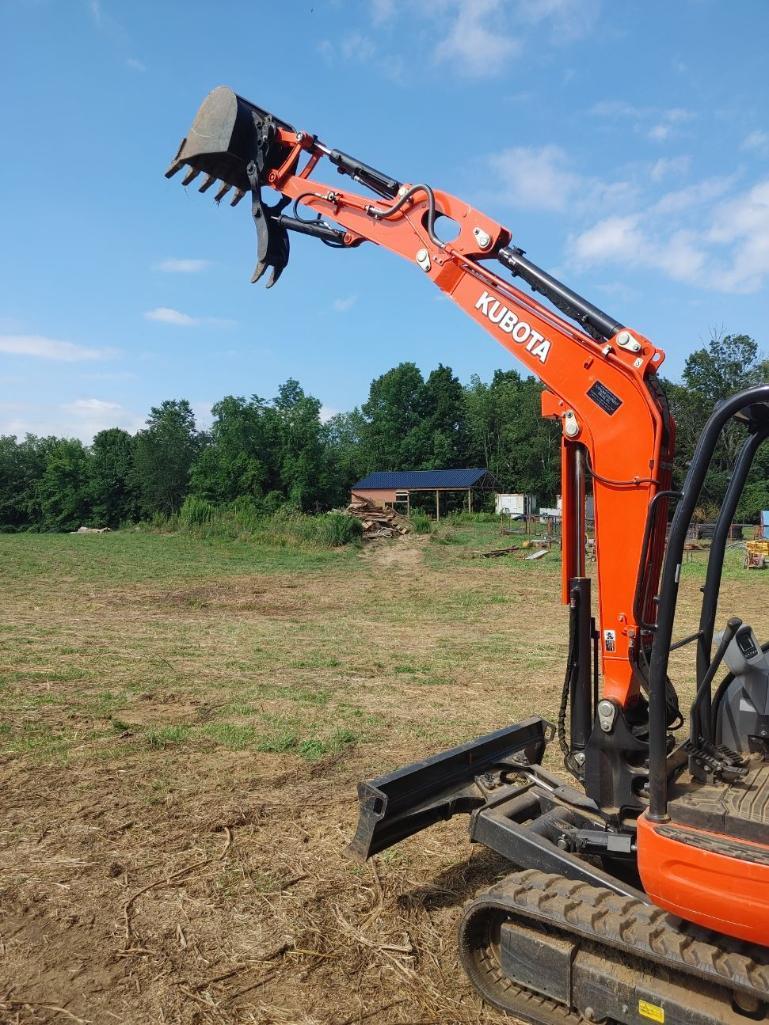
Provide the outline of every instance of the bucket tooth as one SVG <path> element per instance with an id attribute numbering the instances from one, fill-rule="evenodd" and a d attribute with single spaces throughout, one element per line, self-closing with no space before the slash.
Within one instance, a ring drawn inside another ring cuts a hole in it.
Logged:
<path id="1" fill-rule="evenodd" d="M 216 175 L 209 174 L 206 178 L 201 186 L 200 186 L 198 191 L 201 193 L 205 193 L 217 180 Z"/>
<path id="2" fill-rule="evenodd" d="M 214 198 L 217 204 L 221 202 L 221 201 L 227 193 L 232 187 L 231 185 L 225 182 L 216 194 Z"/>
<path id="3" fill-rule="evenodd" d="M 253 284 L 257 283 L 264 274 L 267 269 L 268 265 L 265 263 L 260 261 L 257 265 L 253 274 L 252 273 L 251 282 Z"/>
<path id="4" fill-rule="evenodd" d="M 200 173 L 200 171 L 193 167 L 185 176 L 182 180 L 182 185 L 185 186 L 189 185 Z"/>
<path id="5" fill-rule="evenodd" d="M 270 289 L 276 284 L 283 271 L 284 266 L 275 266 L 272 268 L 272 272 L 269 279 L 266 284 L 266 289 Z"/>
<path id="6" fill-rule="evenodd" d="M 234 207 L 241 201 L 245 194 L 245 191 L 239 188 L 230 202 L 230 206 Z"/>
<path id="7" fill-rule="evenodd" d="M 184 165 L 184 161 L 180 161 L 175 159 L 168 168 L 165 173 L 165 177 L 169 179 L 176 175 L 180 171 Z"/>

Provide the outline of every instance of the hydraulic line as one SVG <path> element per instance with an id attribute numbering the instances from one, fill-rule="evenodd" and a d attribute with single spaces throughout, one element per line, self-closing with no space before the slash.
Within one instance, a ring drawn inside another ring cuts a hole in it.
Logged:
<path id="1" fill-rule="evenodd" d="M 557 737 L 559 746 L 564 758 L 564 765 L 572 776 L 580 782 L 582 778 L 567 739 L 566 721 L 572 678 L 578 667 L 578 610 L 575 600 L 570 605 L 569 630 L 569 645 L 566 668 L 557 723 Z"/>
<path id="2" fill-rule="evenodd" d="M 389 219 L 401 210 L 404 206 L 416 193 L 421 191 L 426 193 L 428 198 L 428 214 L 426 228 L 431 241 L 442 249 L 445 244 L 435 235 L 434 226 L 436 215 L 435 198 L 432 188 L 425 184 L 416 184 L 410 188 L 390 207 L 383 211 L 378 210 L 372 206 L 367 207 L 367 214 L 378 220 Z"/>

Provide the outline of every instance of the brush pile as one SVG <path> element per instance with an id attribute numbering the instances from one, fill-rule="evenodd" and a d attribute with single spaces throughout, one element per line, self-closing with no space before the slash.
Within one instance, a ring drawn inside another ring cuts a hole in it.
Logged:
<path id="1" fill-rule="evenodd" d="M 408 534 L 411 528 L 408 519 L 397 513 L 392 509 L 384 509 L 363 498 L 356 497 L 347 507 L 347 513 L 362 521 L 364 540 L 387 538 Z"/>

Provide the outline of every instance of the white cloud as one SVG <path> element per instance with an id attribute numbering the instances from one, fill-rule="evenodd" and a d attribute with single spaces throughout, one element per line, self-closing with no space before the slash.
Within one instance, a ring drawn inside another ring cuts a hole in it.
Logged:
<path id="1" fill-rule="evenodd" d="M 554 42 L 568 42 L 588 35 L 594 24 L 600 9 L 600 0 L 539 0 L 535 3 L 525 0 L 519 6 L 519 14 L 524 21 L 535 23 L 549 20 Z"/>
<path id="2" fill-rule="evenodd" d="M 317 45 L 317 50 L 323 58 L 326 63 L 330 65 L 335 61 L 335 49 L 333 43 L 328 39 L 321 39 Z"/>
<path id="3" fill-rule="evenodd" d="M 208 316 L 203 317 L 193 316 L 173 308 L 165 307 L 157 307 L 144 312 L 144 318 L 148 320 L 181 327 L 195 327 L 203 325 L 221 328 L 230 328 L 236 326 L 237 322 L 233 319 Z"/>
<path id="4" fill-rule="evenodd" d="M 0 353 L 66 362 L 74 362 L 107 359 L 116 354 L 115 350 L 92 348 L 68 342 L 37 335 L 25 335 L 3 334 L 0 338 Z"/>
<path id="5" fill-rule="evenodd" d="M 722 197 L 732 179 L 709 179 L 664 197 L 643 213 L 636 212 L 623 217 L 606 217 L 569 240 L 572 260 L 584 266 L 609 263 L 658 270 L 674 280 L 727 293 L 752 293 L 762 288 L 769 277 L 769 178 L 728 199 Z"/>
<path id="6" fill-rule="evenodd" d="M 638 227 L 639 215 L 632 215 L 623 217 L 616 216 L 603 219 L 573 239 L 571 247 L 573 255 L 579 263 L 592 264 L 613 259 L 621 259 L 632 253 L 644 239 Z"/>
<path id="7" fill-rule="evenodd" d="M 317 44 L 317 48 L 323 59 L 330 66 L 335 66 L 341 60 L 351 63 L 364 64 L 369 68 L 375 69 L 390 81 L 401 84 L 404 79 L 405 66 L 402 57 L 396 54 L 387 54 L 380 51 L 374 39 L 362 33 L 356 31 L 345 34 L 337 44 L 328 39 L 323 39 Z"/>
<path id="8" fill-rule="evenodd" d="M 678 213 L 709 202 L 724 195 L 733 183 L 735 177 L 715 177 L 697 182 L 678 190 L 664 194 L 651 208 L 652 213 L 669 215 L 674 213 Z"/>
<path id="9" fill-rule="evenodd" d="M 319 416 L 322 423 L 326 423 L 334 417 L 338 415 L 340 411 L 339 410 L 324 404 L 320 409 Z"/>
<path id="10" fill-rule="evenodd" d="M 155 265 L 155 269 L 163 272 L 172 273 L 198 273 L 209 268 L 212 262 L 206 259 L 174 258 L 168 258 Z"/>
<path id="11" fill-rule="evenodd" d="M 596 103 L 591 107 L 589 113 L 595 116 L 606 118 L 628 118 L 636 120 L 640 119 L 648 115 L 650 108 L 644 108 L 633 105 L 621 100 L 604 100 Z"/>
<path id="12" fill-rule="evenodd" d="M 370 36 L 356 29 L 335 39 L 328 37 L 320 40 L 316 48 L 330 66 L 340 59 L 364 64 L 400 85 L 413 73 L 418 73 L 420 65 L 409 65 L 400 54 L 393 52 L 395 29 L 414 37 L 432 39 L 432 56 L 436 62 L 449 65 L 452 73 L 477 78 L 487 78 L 499 73 L 528 46 L 535 52 L 547 45 L 567 43 L 586 36 L 592 31 L 603 0 L 526 0 L 369 0 L 365 5 L 373 30 Z M 419 18 L 425 26 L 414 25 Z"/>
<path id="13" fill-rule="evenodd" d="M 332 307 L 335 312 L 342 313 L 348 312 L 357 301 L 357 295 L 352 295 L 350 296 L 337 298 L 332 302 Z"/>
<path id="14" fill-rule="evenodd" d="M 344 36 L 341 40 L 339 45 L 342 56 L 345 60 L 367 63 L 373 59 L 376 53 L 376 46 L 371 38 L 359 32 L 351 32 Z"/>
<path id="15" fill-rule="evenodd" d="M 644 219 L 638 214 L 621 217 L 605 218 L 571 240 L 572 254 L 577 263 L 587 266 L 604 263 L 617 263 L 629 266 L 657 268 L 675 280 L 696 283 L 702 274 L 705 258 L 696 238 L 692 233 L 681 230 L 665 237 L 655 236 L 647 232 Z"/>
<path id="16" fill-rule="evenodd" d="M 390 21 L 394 15 L 395 11 L 395 0 L 370 0 L 370 12 L 372 21 L 376 26 L 380 26 Z"/>
<path id="17" fill-rule="evenodd" d="M 90 398 L 76 400 L 71 403 L 63 404 L 61 408 L 68 412 L 81 416 L 91 417 L 95 415 L 100 416 L 107 414 L 113 414 L 123 409 L 119 403 L 110 401 Z"/>
<path id="18" fill-rule="evenodd" d="M 745 293 L 758 291 L 769 276 L 769 178 L 758 183 L 743 194 L 720 205 L 716 212 L 707 238 L 716 244 L 732 246 L 731 260 L 721 277 L 721 285 L 725 290 Z"/>
<path id="19" fill-rule="evenodd" d="M 569 155 L 560 147 L 552 144 L 540 147 L 511 147 L 489 156 L 487 162 L 498 183 L 494 192 L 495 200 L 517 208 L 550 211 L 583 211 L 595 208 L 605 210 L 626 207 L 636 199 L 637 187 L 628 181 L 607 182 L 577 173 L 571 168 Z"/>
<path id="20" fill-rule="evenodd" d="M 675 132 L 678 126 L 692 119 L 695 116 L 690 112 L 682 108 L 672 108 L 662 112 L 660 120 L 648 130 L 647 134 L 649 139 L 660 142 L 667 141 Z"/>
<path id="21" fill-rule="evenodd" d="M 196 326 L 201 323 L 200 319 L 174 309 L 166 307 L 157 307 L 144 313 L 144 317 L 149 320 L 180 326 Z"/>
<path id="22" fill-rule="evenodd" d="M 665 141 L 672 134 L 673 126 L 669 123 L 665 122 L 661 122 L 649 128 L 648 135 L 649 139 L 660 142 Z"/>
<path id="23" fill-rule="evenodd" d="M 126 66 L 132 70 L 139 72 L 145 72 L 147 69 L 146 65 L 140 60 L 134 57 L 130 57 L 126 59 Z"/>
<path id="24" fill-rule="evenodd" d="M 742 144 L 742 149 L 747 151 L 754 152 L 761 154 L 769 152 L 769 132 L 758 130 L 754 130 L 745 138 Z"/>
<path id="25" fill-rule="evenodd" d="M 505 200 L 514 206 L 532 209 L 559 211 L 566 207 L 570 197 L 580 184 L 580 177 L 567 168 L 568 160 L 566 153 L 558 146 L 548 145 L 538 148 L 521 146 L 508 148 L 490 156 L 489 163 L 498 178 L 503 190 Z"/>
<path id="26" fill-rule="evenodd" d="M 635 131 L 643 131 L 647 138 L 656 142 L 664 142 L 674 136 L 681 125 L 693 119 L 695 115 L 687 109 L 678 107 L 665 109 L 635 105 L 622 100 L 605 100 L 595 103 L 588 112 L 595 116 L 610 120 L 625 119 L 634 122 Z"/>
<path id="27" fill-rule="evenodd" d="M 661 181 L 668 177 L 684 175 L 688 172 L 691 162 L 691 158 L 687 155 L 683 155 L 676 157 L 662 157 L 656 160 L 652 166 L 649 173 L 651 180 L 656 183 Z"/>
<path id="28" fill-rule="evenodd" d="M 462 72 L 473 77 L 486 77 L 496 74 L 504 68 L 506 62 L 518 54 L 522 47 L 521 42 L 505 31 L 500 24 L 500 0 L 456 0 L 455 15 L 446 35 L 436 45 L 434 54 L 437 61 L 450 62 Z"/>
<path id="29" fill-rule="evenodd" d="M 133 433 L 142 427 L 143 418 L 127 409 L 117 402 L 95 398 L 83 398 L 53 406 L 33 403 L 0 403 L 0 434 L 12 434 L 22 436 L 28 433 L 44 436 L 75 437 L 88 444 L 99 431 L 113 427 L 119 427 Z"/>

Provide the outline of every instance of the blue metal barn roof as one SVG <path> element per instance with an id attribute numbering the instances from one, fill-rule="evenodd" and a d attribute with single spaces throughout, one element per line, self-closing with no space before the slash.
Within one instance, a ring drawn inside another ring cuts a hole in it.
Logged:
<path id="1" fill-rule="evenodd" d="M 482 482 L 488 486 L 494 486 L 494 481 L 486 468 L 468 468 L 412 471 L 373 472 L 353 485 L 353 490 L 359 489 L 364 490 L 389 489 L 404 490 L 465 489 L 477 486 Z"/>

